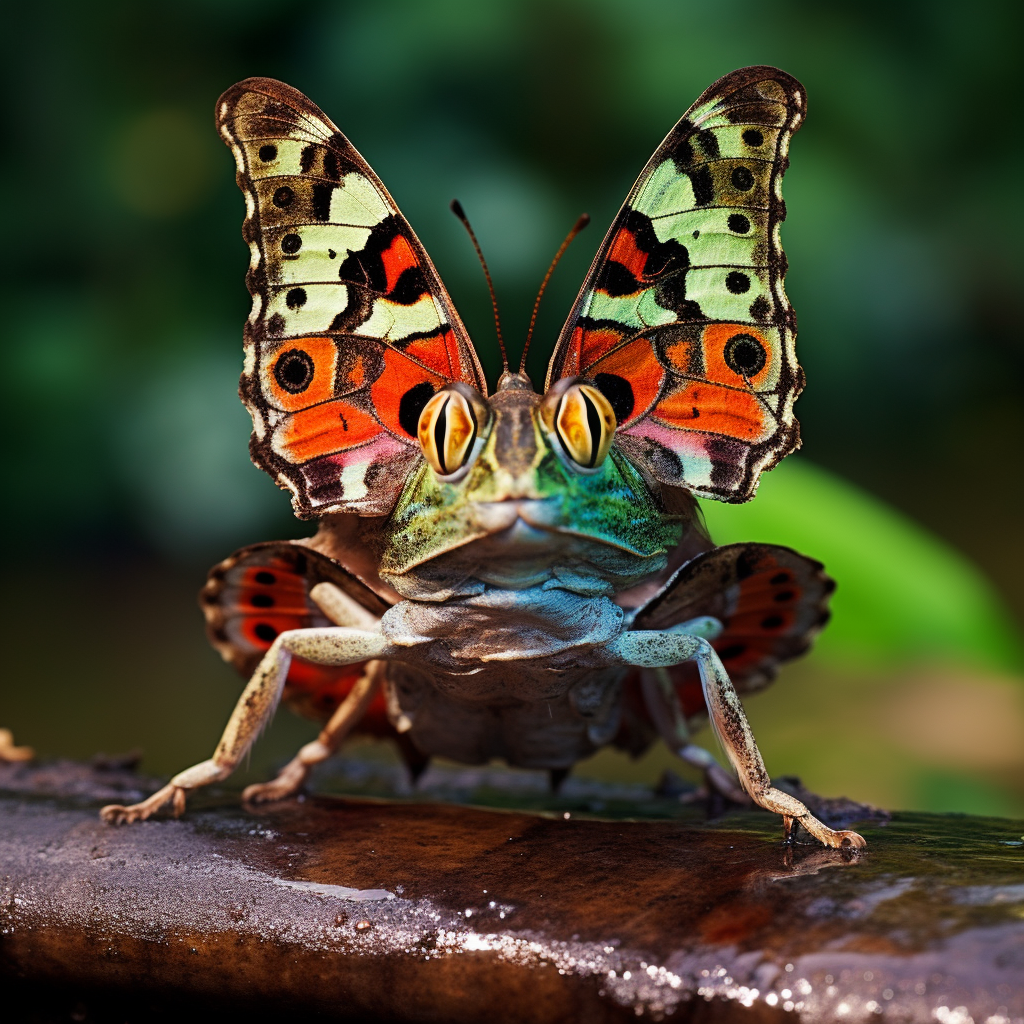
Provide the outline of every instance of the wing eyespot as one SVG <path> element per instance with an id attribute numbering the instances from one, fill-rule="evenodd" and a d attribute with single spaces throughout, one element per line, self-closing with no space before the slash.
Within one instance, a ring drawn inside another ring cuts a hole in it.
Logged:
<path id="1" fill-rule="evenodd" d="M 308 389 L 314 378 L 315 366 L 312 357 L 306 352 L 299 349 L 292 349 L 283 353 L 275 363 L 273 371 L 274 377 L 280 387 L 285 391 L 291 394 L 299 394 Z"/>
<path id="2" fill-rule="evenodd" d="M 725 343 L 724 358 L 727 366 L 737 374 L 748 379 L 757 375 L 765 367 L 767 360 L 767 355 L 764 347 L 755 337 L 747 333 L 741 333 L 733 336 Z"/>
<path id="3" fill-rule="evenodd" d="M 744 166 L 738 166 L 732 172 L 731 177 L 731 181 L 734 187 L 740 191 L 748 191 L 752 189 L 755 183 L 755 179 L 750 169 Z"/>
<path id="4" fill-rule="evenodd" d="M 280 186 L 274 193 L 272 199 L 274 205 L 279 208 L 286 208 L 291 205 L 294 199 L 294 193 L 292 189 L 286 186 Z"/>

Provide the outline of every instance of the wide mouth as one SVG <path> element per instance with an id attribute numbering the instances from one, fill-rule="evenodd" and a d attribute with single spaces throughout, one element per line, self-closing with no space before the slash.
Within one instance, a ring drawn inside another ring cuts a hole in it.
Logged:
<path id="1" fill-rule="evenodd" d="M 414 556 L 399 568 L 392 568 L 388 572 L 400 575 L 440 558 L 453 557 L 462 561 L 483 561 L 493 559 L 503 561 L 547 559 L 551 566 L 581 558 L 587 561 L 586 548 L 595 548 L 619 552 L 631 558 L 648 559 L 653 552 L 638 549 L 611 536 L 586 530 L 566 520 L 562 503 L 556 498 L 508 498 L 497 501 L 473 503 L 472 511 L 467 517 L 465 531 L 459 536 L 426 551 L 419 557 Z"/>

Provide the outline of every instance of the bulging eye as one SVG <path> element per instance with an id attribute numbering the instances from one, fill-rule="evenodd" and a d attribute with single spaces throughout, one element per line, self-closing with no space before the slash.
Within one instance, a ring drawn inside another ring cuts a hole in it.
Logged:
<path id="1" fill-rule="evenodd" d="M 488 407 L 477 393 L 467 385 L 457 382 L 437 392 L 424 406 L 418 421 L 418 438 L 425 456 L 436 473 L 443 477 L 450 477 L 466 465 L 474 451 L 474 443 L 490 417 Z"/>
<path id="2" fill-rule="evenodd" d="M 554 390 L 549 394 L 542 414 L 548 426 L 557 436 L 567 456 L 580 467 L 593 470 L 601 465 L 608 454 L 617 424 L 614 412 L 608 399 L 593 385 L 581 382 L 572 382 L 562 389 Z"/>

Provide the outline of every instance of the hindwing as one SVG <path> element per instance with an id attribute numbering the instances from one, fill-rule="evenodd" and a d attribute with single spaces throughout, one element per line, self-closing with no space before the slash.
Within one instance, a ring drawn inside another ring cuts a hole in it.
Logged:
<path id="1" fill-rule="evenodd" d="M 710 87 L 670 132 L 638 179 L 604 240 L 558 342 L 548 372 L 547 385 L 560 378 L 578 376 L 593 380 L 611 402 L 618 421 L 616 444 L 662 483 L 683 486 L 702 496 L 738 502 L 752 498 L 760 474 L 800 444 L 792 405 L 803 383 L 794 348 L 796 321 L 783 289 L 786 260 L 780 244 L 779 226 L 786 216 L 780 188 L 790 139 L 803 120 L 806 102 L 802 86 L 788 74 L 771 67 L 751 67 L 732 72 Z"/>
<path id="2" fill-rule="evenodd" d="M 769 684 L 782 663 L 804 654 L 829 618 L 828 602 L 836 586 L 819 563 L 788 548 L 776 545 L 750 543 L 721 546 L 697 556 L 679 569 L 655 597 L 637 612 L 630 629 L 661 630 L 707 614 L 720 620 L 724 630 L 711 642 L 739 693 L 755 691 Z M 696 664 L 689 662 L 669 669 L 687 717 L 704 711 L 704 702 Z"/>
<path id="3" fill-rule="evenodd" d="M 484 376 L 467 334 L 424 248 L 369 165 L 319 108 L 298 91 L 273 79 L 251 78 L 232 87 L 217 102 L 218 130 L 233 152 L 247 209 L 243 233 L 252 253 L 246 282 L 254 303 L 245 328 L 245 362 L 239 391 L 253 418 L 252 458 L 292 493 L 295 512 L 305 518 L 333 512 L 384 514 L 392 509 L 409 471 L 421 455 L 416 437 L 419 412 L 435 390 L 452 381 L 463 381 L 486 393 Z"/>
<path id="4" fill-rule="evenodd" d="M 206 618 L 208 638 L 220 655 L 246 677 L 250 676 L 276 637 L 287 630 L 334 626 L 309 595 L 318 582 L 331 582 L 373 615 L 380 616 L 390 606 L 333 560 L 296 542 L 268 542 L 243 548 L 212 568 L 200 595 L 200 605 Z M 338 667 L 318 665 L 293 655 L 282 698 L 297 711 L 312 718 L 326 719 L 363 674 L 367 663 Z M 365 725 L 371 731 L 389 733 L 383 696 L 369 710 Z"/>

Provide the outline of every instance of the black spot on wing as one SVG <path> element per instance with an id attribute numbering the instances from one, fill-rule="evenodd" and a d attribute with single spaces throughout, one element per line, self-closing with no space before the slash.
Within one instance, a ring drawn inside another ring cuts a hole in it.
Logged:
<path id="1" fill-rule="evenodd" d="M 753 188 L 755 181 L 754 176 L 750 169 L 744 166 L 736 166 L 731 173 L 731 181 L 733 186 L 740 191 L 748 191 Z"/>
<path id="2" fill-rule="evenodd" d="M 312 211 L 314 219 L 326 223 L 330 217 L 331 200 L 335 185 L 320 182 L 313 185 L 312 192 Z"/>
<path id="3" fill-rule="evenodd" d="M 710 168 L 707 164 L 703 164 L 688 173 L 690 178 L 696 206 L 708 206 L 714 199 L 714 182 Z"/>
<path id="4" fill-rule="evenodd" d="M 418 425 L 421 412 L 434 393 L 432 385 L 427 382 L 421 382 L 405 392 L 400 400 L 398 417 L 400 425 L 404 431 L 412 437 L 416 437 L 418 433 Z"/>
<path id="5" fill-rule="evenodd" d="M 628 418 L 634 409 L 635 403 L 634 393 L 630 382 L 619 375 L 603 373 L 598 373 L 595 378 L 595 385 L 608 400 L 616 417 L 616 422 L 620 424 Z"/>
<path id="6" fill-rule="evenodd" d="M 300 171 L 304 174 L 309 173 L 313 167 L 317 152 L 317 146 L 310 144 L 302 148 L 300 155 Z"/>
<path id="7" fill-rule="evenodd" d="M 339 280 L 356 284 L 383 295 L 387 292 L 387 275 L 382 255 L 401 230 L 396 216 L 389 216 L 374 226 L 362 249 L 352 252 L 342 263 L 339 268 Z M 416 281 L 410 281 L 405 287 L 404 295 L 418 286 Z M 401 283 L 401 276 L 396 284 L 396 289 Z M 422 291 L 426 290 L 425 280 Z"/>
<path id="8" fill-rule="evenodd" d="M 717 137 L 711 129 L 704 129 L 697 134 L 696 139 L 701 149 L 708 159 L 717 159 L 720 155 L 720 150 Z"/>
<path id="9" fill-rule="evenodd" d="M 666 156 L 672 159 L 680 172 L 685 171 L 693 159 L 693 149 L 690 139 L 694 131 L 694 125 L 688 120 L 684 118 L 675 126 L 666 141 Z"/>
<path id="10" fill-rule="evenodd" d="M 726 286 L 729 291 L 734 294 L 741 294 L 747 292 L 750 287 L 750 280 L 747 274 L 737 271 L 732 271 L 726 277 Z"/>
<path id="11" fill-rule="evenodd" d="M 595 283 L 597 288 L 609 295 L 615 297 L 632 294 L 641 290 L 641 284 L 626 266 L 614 260 L 608 260 L 600 270 Z"/>
<path id="12" fill-rule="evenodd" d="M 429 291 L 424 274 L 419 266 L 407 268 L 402 272 L 388 296 L 392 301 L 404 305 L 410 305 L 414 303 L 423 295 Z"/>

